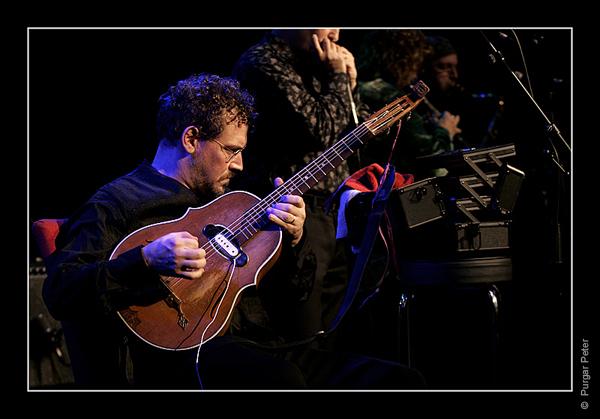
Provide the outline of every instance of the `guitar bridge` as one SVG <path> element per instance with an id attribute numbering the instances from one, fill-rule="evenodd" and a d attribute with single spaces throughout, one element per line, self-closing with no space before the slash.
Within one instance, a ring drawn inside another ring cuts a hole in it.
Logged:
<path id="1" fill-rule="evenodd" d="M 176 309 L 178 313 L 178 319 L 177 324 L 184 330 L 189 322 L 189 321 L 181 309 L 181 300 L 172 293 L 170 293 L 165 299 L 166 304 L 170 307 Z"/>

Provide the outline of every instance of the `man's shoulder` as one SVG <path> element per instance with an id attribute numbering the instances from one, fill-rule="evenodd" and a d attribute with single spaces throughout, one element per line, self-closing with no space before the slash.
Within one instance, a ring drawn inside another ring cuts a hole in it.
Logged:
<path id="1" fill-rule="evenodd" d="M 283 61 L 284 61 L 286 56 L 290 55 L 289 47 L 285 43 L 281 42 L 275 38 L 270 38 L 266 37 L 258 43 L 247 49 L 240 57 L 234 67 L 238 69 L 257 68 L 262 68 L 276 66 Z"/>
<path id="2" fill-rule="evenodd" d="M 359 83 L 359 91 L 362 102 L 363 101 L 372 107 L 379 107 L 384 105 L 399 96 L 400 92 L 395 86 L 380 78 Z"/>
<path id="3" fill-rule="evenodd" d="M 143 191 L 147 189 L 149 185 L 156 183 L 156 176 L 148 165 L 144 163 L 128 173 L 116 178 L 98 189 L 91 199 L 91 201 L 110 203 L 119 203 L 124 200 L 131 201 L 135 200 Z"/>
<path id="4" fill-rule="evenodd" d="M 394 86 L 381 78 L 376 79 L 359 83 L 359 87 L 361 95 L 377 96 L 377 97 L 394 94 L 398 94 L 398 89 Z"/>

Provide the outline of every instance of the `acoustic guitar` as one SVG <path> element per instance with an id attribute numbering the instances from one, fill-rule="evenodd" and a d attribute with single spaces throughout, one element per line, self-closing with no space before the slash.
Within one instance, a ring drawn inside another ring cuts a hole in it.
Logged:
<path id="1" fill-rule="evenodd" d="M 117 312 L 120 317 L 131 331 L 148 344 L 167 350 L 184 350 L 196 347 L 225 332 L 234 308 L 245 288 L 256 285 L 277 260 L 281 249 L 282 231 L 267 219 L 266 210 L 286 194 L 302 195 L 340 164 L 369 139 L 389 128 L 399 119 L 414 109 L 423 99 L 429 90 L 426 84 L 420 81 L 411 87 L 411 93 L 398 98 L 375 113 L 263 199 L 245 191 L 235 191 L 222 195 L 204 206 L 196 208 L 189 208 L 181 218 L 146 226 L 131 233 L 117 245 L 110 257 L 112 259 L 133 248 L 145 245 L 170 232 L 187 231 L 199 238 L 199 244 L 206 252 L 206 265 L 202 278 L 194 280 L 173 276 L 160 276 L 167 290 L 167 298 L 145 305 L 133 305 Z"/>

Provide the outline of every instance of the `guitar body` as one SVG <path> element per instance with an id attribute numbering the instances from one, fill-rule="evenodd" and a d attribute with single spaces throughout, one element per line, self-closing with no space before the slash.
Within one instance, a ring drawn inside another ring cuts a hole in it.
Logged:
<path id="1" fill-rule="evenodd" d="M 150 225 L 133 232 L 120 242 L 111 255 L 110 260 L 131 249 L 148 243 L 168 233 L 180 231 L 186 231 L 199 238 L 199 246 L 205 248 L 207 253 L 205 270 L 201 278 L 193 280 L 179 277 L 160 276 L 169 291 L 169 297 L 144 306 L 132 306 L 117 313 L 134 334 L 153 346 L 170 350 L 183 350 L 195 347 L 225 332 L 235 305 L 239 300 L 241 292 L 249 286 L 256 285 L 276 261 L 280 253 L 282 234 L 279 228 L 271 224 L 255 233 L 246 241 L 240 243 L 244 263 L 219 251 L 206 235 L 207 226 L 228 226 L 233 224 L 249 209 L 259 202 L 258 197 L 246 192 L 236 191 L 221 196 L 201 208 L 189 208 L 185 215 L 178 219 Z"/>

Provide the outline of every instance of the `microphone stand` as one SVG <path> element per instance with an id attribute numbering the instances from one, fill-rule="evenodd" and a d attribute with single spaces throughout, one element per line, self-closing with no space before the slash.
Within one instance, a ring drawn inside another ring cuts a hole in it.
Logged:
<path id="1" fill-rule="evenodd" d="M 491 48 L 493 52 L 491 56 L 494 63 L 500 61 L 525 93 L 530 100 L 530 101 L 539 112 L 545 121 L 547 133 L 556 135 L 562 142 L 569 152 L 571 152 L 571 148 L 562 135 L 556 124 L 552 123 L 533 97 L 523 84 L 520 79 L 507 63 L 501 51 L 497 49 L 484 33 L 483 31 L 479 31 Z M 558 154 L 556 153 L 550 153 L 550 156 L 555 165 L 566 175 L 570 174 L 562 165 L 559 160 Z M 549 139 L 554 149 L 556 150 L 553 144 L 550 135 Z"/>
<path id="2" fill-rule="evenodd" d="M 563 175 L 570 175 L 570 172 L 564 168 L 560 161 L 558 153 L 550 135 L 554 134 L 561 140 L 563 144 L 570 153 L 572 152 L 571 148 L 560 132 L 557 126 L 553 123 L 550 120 L 518 77 L 508 64 L 500 51 L 493 44 L 484 33 L 483 31 L 479 31 L 494 53 L 490 54 L 493 63 L 500 61 L 512 76 L 545 120 L 546 124 L 547 137 L 553 150 L 545 150 L 555 165 Z M 556 193 L 557 204 L 554 216 L 555 239 L 554 260 L 555 264 L 562 264 L 563 260 L 562 247 L 562 239 L 560 217 L 560 201 L 562 186 L 562 178 L 559 173 L 558 185 Z"/>
<path id="3" fill-rule="evenodd" d="M 359 123 L 356 105 L 353 98 L 353 95 L 351 86 L 350 81 L 348 81 L 347 86 L 347 90 L 351 106 L 352 115 L 355 128 L 356 127 L 358 127 Z M 355 153 L 358 169 L 362 168 L 362 164 L 360 151 L 358 148 Z"/>

